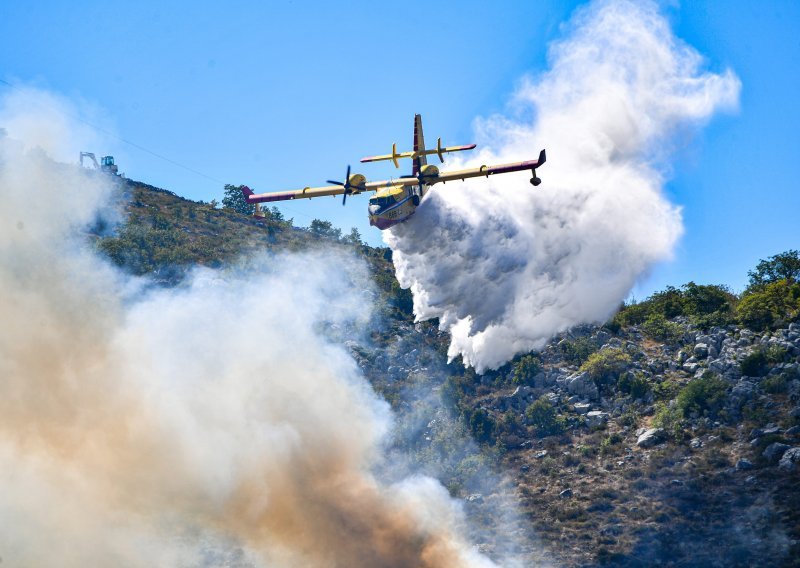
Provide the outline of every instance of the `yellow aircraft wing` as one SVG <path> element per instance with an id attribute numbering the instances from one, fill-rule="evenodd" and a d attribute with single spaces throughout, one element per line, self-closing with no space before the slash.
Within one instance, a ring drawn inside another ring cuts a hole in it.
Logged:
<path id="1" fill-rule="evenodd" d="M 520 162 L 490 166 L 483 165 L 479 167 L 440 173 L 429 177 L 423 176 L 425 182 L 431 185 L 435 183 L 457 180 L 464 180 L 468 178 L 479 177 L 527 170 L 531 170 L 533 174 L 532 181 L 534 185 L 538 185 L 537 181 L 541 181 L 535 176 L 535 169 L 545 163 L 546 159 L 546 155 L 545 150 L 541 150 L 538 160 L 532 160 Z"/>
<path id="2" fill-rule="evenodd" d="M 302 189 L 268 193 L 256 194 L 246 187 L 243 189 L 247 202 L 253 204 L 267 202 L 310 198 L 328 196 L 334 196 L 343 194 L 345 190 L 343 186 L 326 186 L 322 187 L 306 187 Z"/>
<path id="3" fill-rule="evenodd" d="M 340 185 L 317 187 L 306 187 L 302 189 L 268 193 L 256 194 L 248 187 L 244 186 L 242 190 L 248 203 L 252 204 L 277 201 L 301 199 L 308 199 L 318 197 L 343 195 L 346 191 L 344 186 Z M 366 182 L 366 178 L 361 174 L 354 174 L 350 179 L 348 195 L 356 195 L 368 191 L 376 191 L 388 187 L 415 185 L 419 183 L 418 178 L 412 177 L 370 182 Z"/>
<path id="4" fill-rule="evenodd" d="M 534 174 L 531 180 L 534 185 L 538 185 L 541 181 L 535 174 L 535 169 L 545 163 L 546 159 L 545 150 L 541 150 L 538 160 L 532 160 L 492 166 L 483 165 L 479 167 L 440 173 L 435 166 L 424 166 L 419 176 L 402 177 L 398 179 L 368 182 L 363 174 L 355 174 L 349 177 L 349 190 L 342 185 L 335 185 L 319 187 L 307 187 L 302 189 L 279 192 L 256 194 L 249 188 L 244 186 L 242 190 L 248 203 L 254 204 L 266 202 L 301 199 L 347 194 L 355 195 L 368 191 L 377 191 L 389 187 L 402 187 L 422 184 L 430 186 L 437 183 L 498 174 L 529 170 Z"/>

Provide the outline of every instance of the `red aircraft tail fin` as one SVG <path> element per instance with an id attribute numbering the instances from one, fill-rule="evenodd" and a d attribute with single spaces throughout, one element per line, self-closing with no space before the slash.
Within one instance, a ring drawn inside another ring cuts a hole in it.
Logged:
<path id="1" fill-rule="evenodd" d="M 241 186 L 241 190 L 245 198 L 245 199 L 249 204 L 249 197 L 255 194 L 254 193 L 248 186 Z"/>

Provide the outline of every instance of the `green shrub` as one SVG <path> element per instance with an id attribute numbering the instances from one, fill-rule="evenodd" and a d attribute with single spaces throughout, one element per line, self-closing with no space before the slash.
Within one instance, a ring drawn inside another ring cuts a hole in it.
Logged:
<path id="1" fill-rule="evenodd" d="M 569 363 L 576 365 L 580 365 L 584 363 L 592 353 L 596 352 L 598 348 L 595 342 L 590 337 L 583 337 L 573 340 L 567 340 L 560 342 L 559 347 L 565 360 Z"/>
<path id="2" fill-rule="evenodd" d="M 541 437 L 563 433 L 566 423 L 565 419 L 558 415 L 557 411 L 546 397 L 542 397 L 527 407 L 525 414 L 529 422 L 534 428 L 537 435 Z"/>
<path id="3" fill-rule="evenodd" d="M 473 411 L 467 411 L 465 414 L 466 421 L 476 441 L 486 443 L 491 441 L 495 430 L 495 424 L 490 415 L 485 409 L 480 408 Z"/>
<path id="4" fill-rule="evenodd" d="M 757 377 L 766 375 L 770 366 L 787 361 L 791 358 L 785 348 L 777 345 L 772 345 L 765 349 L 761 348 L 756 349 L 745 357 L 740 364 L 741 373 L 745 376 Z"/>
<path id="5" fill-rule="evenodd" d="M 632 325 L 637 325 L 643 323 L 649 315 L 649 306 L 641 303 L 633 303 L 629 304 L 624 304 L 618 313 L 614 317 L 612 320 L 616 326 L 625 327 Z"/>
<path id="6" fill-rule="evenodd" d="M 788 378 L 787 374 L 781 373 L 782 374 L 773 375 L 766 378 L 760 384 L 761 388 L 766 392 L 772 394 L 777 394 L 786 392 L 788 387 Z"/>
<path id="7" fill-rule="evenodd" d="M 695 317 L 708 316 L 715 314 L 721 319 L 730 318 L 731 311 L 736 301 L 736 296 L 726 287 L 713 284 L 697 284 L 690 282 L 681 286 L 684 308 L 686 315 Z"/>
<path id="8" fill-rule="evenodd" d="M 588 373 L 598 386 L 603 384 L 615 382 L 619 376 L 627 367 L 631 361 L 631 357 L 621 349 L 617 348 L 610 348 L 598 351 L 590 355 L 586 361 L 581 365 L 580 370 Z"/>
<path id="9" fill-rule="evenodd" d="M 640 373 L 631 373 L 629 372 L 621 374 L 617 382 L 617 387 L 622 393 L 630 395 L 634 399 L 640 399 L 646 396 L 650 389 L 649 384 L 645 376 Z"/>
<path id="10" fill-rule="evenodd" d="M 763 331 L 775 328 L 787 322 L 792 321 L 800 317 L 800 284 L 784 279 L 751 289 L 741 299 L 736 310 L 736 317 L 741 324 L 755 331 Z"/>
<path id="11" fill-rule="evenodd" d="M 715 416 L 721 407 L 728 390 L 727 382 L 714 375 L 708 374 L 702 378 L 691 380 L 678 394 L 676 401 L 676 408 L 682 417 L 688 417 L 693 414 Z"/>
<path id="12" fill-rule="evenodd" d="M 603 454 L 607 454 L 611 451 L 612 447 L 621 444 L 623 440 L 619 433 L 614 433 L 609 435 L 602 440 L 600 444 L 600 452 Z"/>
<path id="13" fill-rule="evenodd" d="M 740 363 L 741 375 L 753 377 L 763 376 L 767 371 L 767 360 L 765 352 L 761 349 L 757 349 L 745 357 Z"/>
<path id="14" fill-rule="evenodd" d="M 661 382 L 654 384 L 653 389 L 654 397 L 658 400 L 666 401 L 671 400 L 677 395 L 681 388 L 679 384 L 672 380 L 665 380 Z"/>
<path id="15" fill-rule="evenodd" d="M 656 404 L 656 409 L 652 424 L 654 427 L 664 429 L 673 439 L 680 440 L 683 436 L 683 429 L 684 425 L 683 416 L 677 408 L 669 406 L 663 403 Z"/>
<path id="16" fill-rule="evenodd" d="M 656 340 L 669 341 L 678 337 L 676 328 L 663 325 L 665 321 L 678 316 L 689 316 L 694 323 L 706 329 L 714 325 L 726 325 L 732 322 L 733 308 L 737 299 L 725 286 L 715 285 L 699 285 L 690 281 L 679 289 L 669 286 L 664 290 L 655 293 L 642 302 L 624 305 L 612 321 L 615 325 L 624 326 L 639 324 L 646 324 L 650 329 L 644 331 Z"/>
<path id="17" fill-rule="evenodd" d="M 647 306 L 648 313 L 648 317 L 656 314 L 666 318 L 671 318 L 685 314 L 684 305 L 684 299 L 681 291 L 669 285 L 665 290 L 654 293 L 643 303 Z"/>
<path id="18" fill-rule="evenodd" d="M 519 385 L 524 385 L 533 386 L 534 382 L 534 377 L 541 372 L 542 368 L 539 358 L 533 355 L 527 355 L 523 357 L 513 365 L 512 376 L 512 383 Z"/>
<path id="19" fill-rule="evenodd" d="M 655 313 L 650 315 L 642 325 L 642 330 L 644 334 L 653 339 L 664 342 L 674 342 L 683 336 L 683 329 L 679 324 L 668 321 L 665 316 L 659 313 Z"/>

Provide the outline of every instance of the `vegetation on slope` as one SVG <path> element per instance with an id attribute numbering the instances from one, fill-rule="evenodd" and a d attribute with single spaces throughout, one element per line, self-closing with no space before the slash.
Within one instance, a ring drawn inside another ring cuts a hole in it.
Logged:
<path id="1" fill-rule="evenodd" d="M 437 330 L 436 322 L 413 323 L 411 294 L 396 282 L 389 249 L 365 246 L 355 229 L 345 236 L 328 221 L 314 220 L 308 228 L 298 228 L 272 208 L 261 221 L 245 214 L 238 186 L 227 186 L 222 205 L 193 202 L 141 183 L 121 179 L 129 220 L 112 235 L 97 233 L 97 247 L 121 268 L 139 275 L 149 274 L 162 285 L 176 285 L 193 265 L 222 266 L 248 254 L 264 251 L 302 251 L 321 245 L 347 248 L 367 261 L 379 291 L 385 326 L 372 330 L 370 344 L 348 346 L 374 388 L 390 402 L 398 415 L 396 450 L 413 457 L 416 468 L 437 475 L 454 495 L 465 499 L 470 515 L 493 540 L 480 545 L 490 555 L 511 533 L 506 520 L 489 507 L 493 499 L 485 483 L 487 467 L 497 463 L 518 495 L 526 521 L 562 565 L 645 565 L 668 560 L 676 565 L 744 564 L 783 565 L 800 556 L 800 483 L 796 474 L 787 474 L 770 455 L 800 443 L 800 259 L 793 249 L 762 261 L 750 272 L 750 286 L 739 296 L 723 286 L 689 283 L 624 306 L 603 326 L 581 326 L 553 339 L 541 352 L 522 354 L 504 366 L 481 375 L 457 361 L 446 362 L 448 338 Z M 662 429 L 652 446 L 638 443 L 645 430 Z M 527 541 L 525 552 L 534 555 L 534 541 Z"/>

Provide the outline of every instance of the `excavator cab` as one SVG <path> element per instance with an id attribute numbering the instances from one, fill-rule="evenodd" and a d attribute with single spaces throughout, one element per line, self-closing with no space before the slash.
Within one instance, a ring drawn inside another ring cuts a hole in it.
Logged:
<path id="1" fill-rule="evenodd" d="M 101 170 L 105 172 L 111 173 L 116 175 L 118 171 L 118 167 L 115 165 L 113 156 L 103 156 L 101 159 Z"/>

